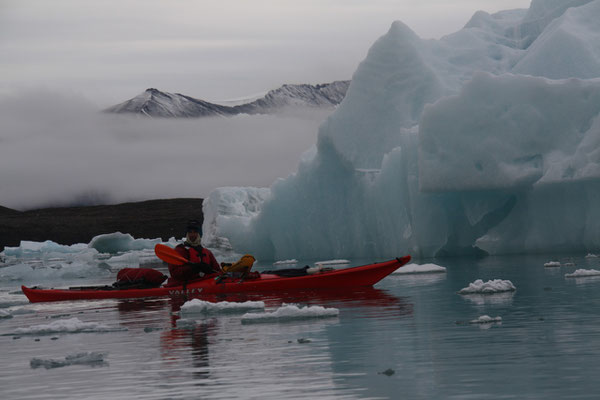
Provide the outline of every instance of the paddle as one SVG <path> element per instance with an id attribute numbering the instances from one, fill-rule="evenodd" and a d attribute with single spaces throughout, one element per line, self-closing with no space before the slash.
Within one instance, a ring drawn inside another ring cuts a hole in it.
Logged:
<path id="1" fill-rule="evenodd" d="M 161 244 L 155 244 L 155 252 L 157 257 L 169 264 L 176 265 L 183 265 L 189 263 L 187 259 L 181 255 L 174 249 L 168 246 Z"/>

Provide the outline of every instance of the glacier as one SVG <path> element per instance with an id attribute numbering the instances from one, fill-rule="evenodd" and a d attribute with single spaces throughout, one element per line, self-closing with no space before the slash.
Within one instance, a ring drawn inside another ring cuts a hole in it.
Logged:
<path id="1" fill-rule="evenodd" d="M 343 102 L 319 128 L 317 143 L 302 156 L 296 173 L 275 182 L 270 188 L 218 188 L 204 202 L 204 245 L 226 251 L 251 253 L 261 260 L 337 258 L 387 258 L 409 253 L 415 257 L 578 251 L 594 252 L 600 249 L 600 28 L 600 0 L 533 0 L 529 9 L 504 11 L 493 14 L 478 11 L 461 30 L 437 40 L 423 40 L 399 20 L 372 47 L 354 74 Z"/>

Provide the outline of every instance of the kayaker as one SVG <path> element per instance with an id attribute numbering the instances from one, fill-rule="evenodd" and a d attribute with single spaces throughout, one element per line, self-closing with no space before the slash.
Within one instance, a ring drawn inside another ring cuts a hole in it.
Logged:
<path id="1" fill-rule="evenodd" d="M 198 221 L 193 220 L 188 222 L 186 229 L 186 237 L 183 243 L 176 246 L 175 250 L 189 260 L 189 264 L 179 265 L 169 265 L 169 271 L 172 278 L 178 281 L 186 282 L 195 279 L 200 278 L 208 274 L 224 272 L 211 251 L 201 245 L 201 226 Z"/>

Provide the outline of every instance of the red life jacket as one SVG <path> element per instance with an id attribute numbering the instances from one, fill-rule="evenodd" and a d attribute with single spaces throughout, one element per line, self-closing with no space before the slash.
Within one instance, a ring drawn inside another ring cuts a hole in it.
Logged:
<path id="1" fill-rule="evenodd" d="M 178 245 L 175 249 L 179 254 L 186 258 L 192 263 L 202 263 L 208 265 L 215 271 L 220 272 L 220 266 L 212 254 L 209 249 L 203 248 L 199 253 L 195 248 Z M 169 264 L 168 268 L 171 276 L 176 281 L 185 282 L 200 278 L 205 275 L 196 271 L 189 265 L 175 265 Z M 175 284 L 177 283 L 170 280 L 168 284 Z"/>

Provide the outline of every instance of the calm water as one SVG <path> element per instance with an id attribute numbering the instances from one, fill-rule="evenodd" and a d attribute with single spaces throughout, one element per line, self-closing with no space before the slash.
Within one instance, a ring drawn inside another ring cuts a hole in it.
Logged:
<path id="1" fill-rule="evenodd" d="M 285 302 L 339 308 L 339 317 L 279 323 L 241 324 L 241 314 L 224 314 L 198 318 L 194 323 L 177 323 L 180 302 L 171 299 L 130 301 L 89 301 L 24 305 L 19 307 L 34 312 L 0 320 L 0 399 L 112 398 L 179 399 L 283 398 L 408 399 L 595 399 L 600 396 L 600 278 L 564 278 L 577 268 L 600 269 L 599 259 L 572 258 L 576 266 L 544 269 L 543 264 L 553 257 L 539 256 L 533 257 L 493 257 L 482 260 L 460 259 L 433 260 L 448 269 L 446 274 L 388 276 L 373 289 L 350 293 L 308 293 L 264 299 L 270 312 Z M 72 318 L 127 330 L 107 332 L 16 335 L 14 330 Z M 514 282 L 516 293 L 465 297 L 455 293 L 477 279 L 505 279 Z M 69 355 L 90 351 L 106 353 L 103 365 L 72 365 L 59 368 L 31 368 L 32 358 L 63 360 Z M 503 317 L 500 324 L 477 325 L 467 322 L 483 315 Z M 5 297 L 18 287 L 4 285 L 1 294 Z M 255 297 L 218 300 L 259 300 Z"/>

